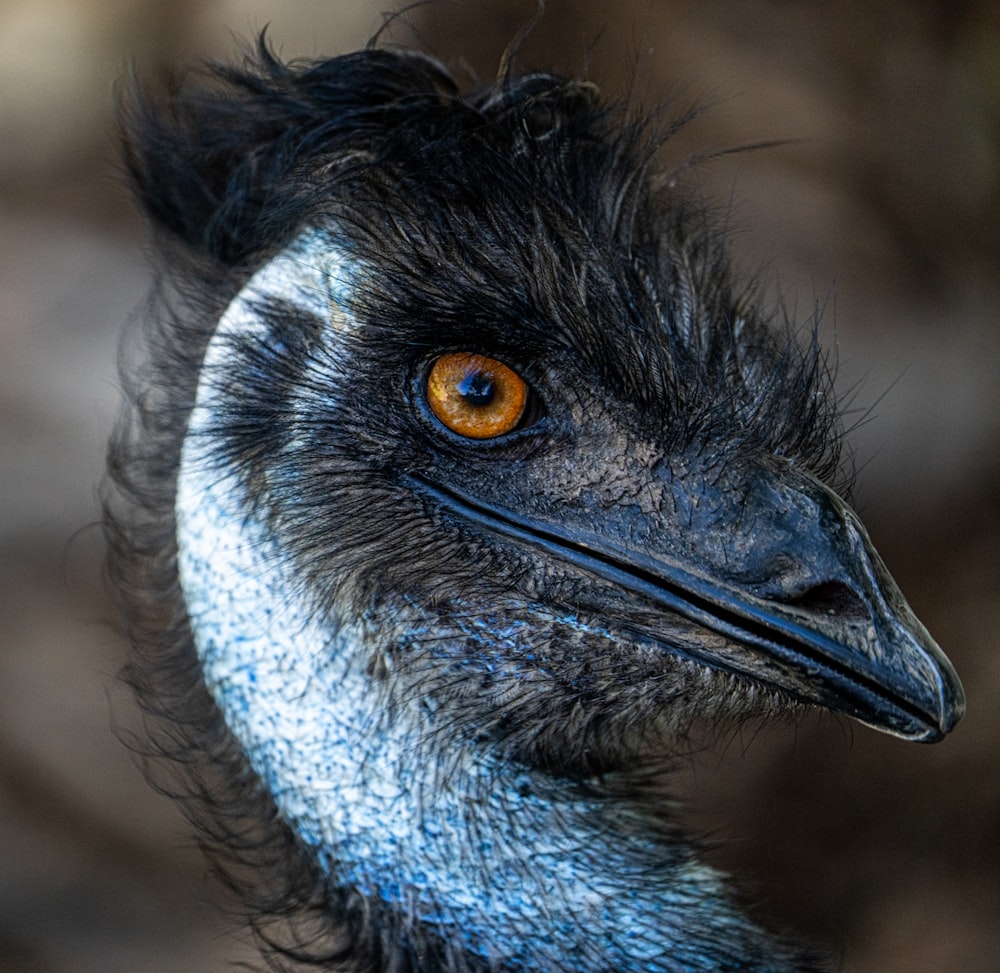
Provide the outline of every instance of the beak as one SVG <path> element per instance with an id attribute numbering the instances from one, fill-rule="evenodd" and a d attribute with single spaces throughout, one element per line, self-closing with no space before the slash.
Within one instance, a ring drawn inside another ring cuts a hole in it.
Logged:
<path id="1" fill-rule="evenodd" d="M 708 630 L 714 637 L 685 641 L 682 652 L 715 669 L 738 672 L 779 689 L 800 700 L 845 713 L 871 727 L 912 741 L 935 742 L 951 730 L 965 712 L 965 694 L 952 665 L 912 612 L 852 510 L 827 486 L 797 470 L 759 471 L 743 487 L 738 505 L 703 504 L 717 511 L 710 526 L 680 534 L 674 524 L 629 524 L 632 514 L 601 527 L 602 512 L 591 513 L 585 525 L 580 517 L 556 521 L 491 505 L 419 478 L 419 486 L 443 507 L 470 521 L 615 585 L 638 605 L 684 618 L 692 628 Z M 664 650 L 678 652 L 678 647 L 664 640 Z M 628 542 L 633 537 L 644 537 L 642 545 Z"/>

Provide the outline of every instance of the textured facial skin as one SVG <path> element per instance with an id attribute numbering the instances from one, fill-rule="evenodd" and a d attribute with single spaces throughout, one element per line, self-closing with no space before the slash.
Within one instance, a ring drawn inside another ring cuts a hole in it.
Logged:
<path id="1" fill-rule="evenodd" d="M 735 286 L 705 210 L 651 168 L 663 135 L 596 101 L 592 86 L 544 75 L 502 79 L 488 91 L 461 98 L 442 68 L 417 54 L 374 50 L 292 69 L 261 53 L 255 64 L 175 89 L 159 107 L 140 99 L 129 107 L 127 158 L 139 198 L 157 229 L 166 273 L 132 421 L 112 450 L 112 471 L 129 505 L 109 521 L 136 651 L 129 675 L 159 726 L 157 746 L 189 767 L 192 815 L 250 873 L 243 894 L 264 914 L 308 918 L 280 935 L 284 955 L 336 969 L 796 970 L 820 968 L 746 919 L 671 822 L 664 772 L 696 722 L 723 724 L 821 703 L 907 738 L 939 738 L 962 713 L 961 690 L 948 664 L 906 605 L 854 516 L 832 490 L 838 467 L 839 425 L 822 356 L 761 319 L 750 290 Z M 531 389 L 523 421 L 505 436 L 473 441 L 444 428 L 425 402 L 427 374 L 439 356 L 462 351 L 488 356 L 512 368 Z"/>

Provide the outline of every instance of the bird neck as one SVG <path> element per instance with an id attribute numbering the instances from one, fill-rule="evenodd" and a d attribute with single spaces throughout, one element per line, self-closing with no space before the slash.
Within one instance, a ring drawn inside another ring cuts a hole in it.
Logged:
<path id="1" fill-rule="evenodd" d="M 195 434 L 185 445 L 176 503 L 179 571 L 193 634 L 207 686 L 254 770 L 268 788 L 283 818 L 312 853 L 333 888 L 353 888 L 405 929 L 410 943 L 421 933 L 482 962 L 526 970 L 633 970 L 637 971 L 790 970 L 764 935 L 730 906 L 717 873 L 704 866 L 647 811 L 509 762 L 488 747 L 441 727 L 433 699 L 393 692 L 394 680 L 383 668 L 387 638 L 405 651 L 405 633 L 364 618 L 337 620 L 314 604 L 269 528 L 247 511 L 253 507 L 236 477 L 213 468 L 211 439 Z"/>

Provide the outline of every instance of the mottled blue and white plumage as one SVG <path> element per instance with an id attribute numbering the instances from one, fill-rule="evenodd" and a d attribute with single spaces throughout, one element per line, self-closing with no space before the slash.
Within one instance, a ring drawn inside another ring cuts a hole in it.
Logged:
<path id="1" fill-rule="evenodd" d="M 131 106 L 127 160 L 141 200 L 157 227 L 166 262 L 148 369 L 137 381 L 135 416 L 112 450 L 112 470 L 126 500 L 108 520 L 136 652 L 129 674 L 156 723 L 160 751 L 188 768 L 191 812 L 249 902 L 287 927 L 257 926 L 287 960 L 346 970 L 790 971 L 820 967 L 749 920 L 671 821 L 668 765 L 694 724 L 765 716 L 808 704 L 827 705 L 905 738 L 938 739 L 962 713 L 961 689 L 948 663 L 906 605 L 853 514 L 835 492 L 837 420 L 822 359 L 761 319 L 750 290 L 734 286 L 705 210 L 649 171 L 660 136 L 595 100 L 593 86 L 545 75 L 502 77 L 492 89 L 461 97 L 441 67 L 417 54 L 374 50 L 290 69 L 262 50 L 254 64 Z M 500 432 L 481 437 L 436 408 L 433 375 L 443 360 L 479 363 L 447 394 L 477 417 L 504 397 L 497 376 L 511 372 L 525 403 Z"/>

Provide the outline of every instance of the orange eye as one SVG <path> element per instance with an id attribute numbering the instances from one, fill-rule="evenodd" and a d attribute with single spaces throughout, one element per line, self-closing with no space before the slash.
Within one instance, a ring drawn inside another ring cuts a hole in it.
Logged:
<path id="1" fill-rule="evenodd" d="M 442 355 L 434 364 L 427 379 L 427 401 L 435 416 L 453 432 L 470 439 L 487 439 L 503 435 L 515 429 L 525 410 L 527 399 L 527 385 L 512 369 L 497 360 L 481 355 L 465 352 Z"/>

